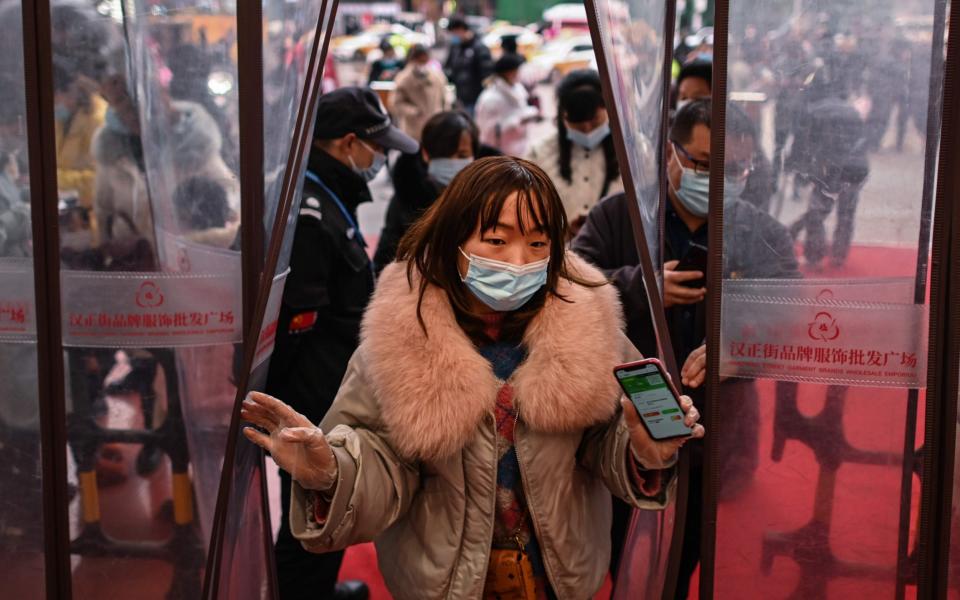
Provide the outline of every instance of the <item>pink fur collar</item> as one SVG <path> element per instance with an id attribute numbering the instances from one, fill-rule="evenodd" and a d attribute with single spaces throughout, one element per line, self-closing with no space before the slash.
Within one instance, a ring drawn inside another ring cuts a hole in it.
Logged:
<path id="1" fill-rule="evenodd" d="M 500 384 L 488 363 L 458 325 L 446 295 L 438 288 L 429 286 L 424 297 L 422 311 L 428 334 L 424 335 L 416 317 L 419 283 L 415 278 L 413 289 L 408 284 L 405 264 L 393 264 L 384 269 L 362 325 L 362 346 L 367 370 L 394 448 L 407 458 L 436 459 L 447 457 L 462 449 L 486 414 L 492 413 Z M 522 420 L 532 429 L 548 432 L 571 432 L 608 420 L 617 408 L 618 388 L 611 371 L 622 359 L 622 315 L 617 293 L 612 284 L 590 289 L 562 279 L 558 290 L 569 302 L 551 297 L 525 333 L 528 356 L 511 379 Z M 589 280 L 603 280 L 601 272 L 569 252 L 566 259 L 573 270 Z"/>

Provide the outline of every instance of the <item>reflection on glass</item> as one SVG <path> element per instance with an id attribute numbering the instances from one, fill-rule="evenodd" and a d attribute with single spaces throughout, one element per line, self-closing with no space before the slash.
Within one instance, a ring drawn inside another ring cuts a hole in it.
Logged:
<path id="1" fill-rule="evenodd" d="M 33 281 L 32 235 L 28 183 L 27 145 L 21 2 L 0 3 L 0 366 L 4 370 L 0 380 L 0 575 L 4 582 L 4 594 L 13 597 L 41 597 L 45 594 L 44 577 L 41 454 L 39 425 L 37 336 Z"/>
<path id="2" fill-rule="evenodd" d="M 943 72 L 931 72 L 931 55 L 945 51 L 933 36 L 936 0 L 916 1 L 870 7 L 800 1 L 791 6 L 747 0 L 730 2 L 724 218 L 724 265 L 720 405 L 714 431 L 720 448 L 716 559 L 715 597 L 891 597 L 906 590 L 916 550 L 909 536 L 916 524 L 919 481 L 911 473 L 913 456 L 903 456 L 905 441 L 922 446 L 913 388 L 924 385 L 926 310 L 915 298 L 923 298 L 924 270 L 930 240 L 921 239 L 924 188 L 926 165 L 927 121 L 931 76 L 939 87 Z M 938 113 L 941 100 L 939 90 L 932 100 Z"/>
<path id="3" fill-rule="evenodd" d="M 316 0 L 292 4 L 283 0 L 268 0 L 262 7 L 265 21 L 264 62 L 265 215 L 266 241 L 268 246 L 278 210 L 288 158 L 308 69 L 310 54 L 318 35 L 325 35 L 327 21 L 332 17 L 333 3 Z M 270 523 L 263 518 L 268 500 L 261 491 L 263 453 L 241 435 L 238 440 L 226 514 L 217 593 L 222 597 L 245 599 L 267 598 L 271 594 L 269 560 L 264 554 L 267 539 L 273 540 Z M 248 385 L 249 389 L 263 390 L 267 374 L 271 346 L 265 339 L 275 330 L 290 258 L 297 215 L 294 207 L 287 218 L 283 239 L 258 346 L 267 350 L 258 353 Z M 323 7 L 327 10 L 320 30 L 315 30 Z M 293 182 L 300 188 L 302 176 Z M 298 173 L 302 173 L 302 165 L 297 165 Z"/>
<path id="4" fill-rule="evenodd" d="M 658 276 L 661 269 L 659 150 L 661 131 L 663 88 L 664 26 L 666 18 L 666 3 L 647 0 L 594 0 L 592 5 L 595 9 L 600 36 L 597 57 L 609 77 L 615 102 L 614 106 L 626 147 L 627 165 L 621 165 L 625 187 L 632 187 L 637 200 L 650 257 Z M 616 598 L 658 597 L 663 587 L 675 516 L 675 506 L 670 505 L 662 512 L 635 511 L 620 564 Z"/>
<path id="5" fill-rule="evenodd" d="M 58 183 L 61 208 L 63 337 L 67 375 L 68 475 L 79 491 L 70 503 L 74 597 L 196 598 L 200 595 L 204 560 L 231 405 L 234 397 L 234 346 L 241 334 L 239 227 L 238 138 L 234 10 L 221 2 L 203 9 L 162 7 L 154 3 L 126 2 L 115 11 L 97 11 L 94 4 L 55 0 L 52 9 L 52 27 Z"/>
<path id="6" fill-rule="evenodd" d="M 633 185 L 639 205 L 652 263 L 659 272 L 660 266 L 659 197 L 658 162 L 660 153 L 657 148 L 661 135 L 663 74 L 665 3 L 647 0 L 595 0 L 595 4 L 603 47 L 603 53 L 613 90 L 616 111 L 627 149 L 629 177 Z"/>

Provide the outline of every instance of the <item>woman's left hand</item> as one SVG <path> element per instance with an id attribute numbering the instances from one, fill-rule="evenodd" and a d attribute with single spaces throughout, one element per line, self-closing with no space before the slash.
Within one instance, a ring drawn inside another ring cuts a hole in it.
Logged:
<path id="1" fill-rule="evenodd" d="M 691 399 L 687 396 L 680 396 L 680 405 L 685 414 L 684 423 L 688 427 L 692 429 L 692 435 L 688 437 L 675 438 L 661 441 L 654 440 L 649 434 L 632 402 L 625 397 L 620 398 L 625 420 L 628 427 L 633 452 L 645 469 L 650 470 L 662 469 L 669 465 L 680 448 L 688 439 L 701 438 L 705 435 L 705 428 L 698 423 L 700 416 L 699 411 L 695 408 Z"/>

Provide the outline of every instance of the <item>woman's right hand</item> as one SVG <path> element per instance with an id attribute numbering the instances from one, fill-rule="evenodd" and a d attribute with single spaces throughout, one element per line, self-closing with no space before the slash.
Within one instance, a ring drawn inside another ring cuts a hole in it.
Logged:
<path id="1" fill-rule="evenodd" d="M 249 427 L 243 429 L 244 435 L 251 441 L 269 452 L 279 467 L 288 472 L 303 488 L 327 492 L 336 485 L 338 473 L 338 466 L 335 456 L 322 431 L 310 422 L 307 418 L 276 398 L 257 392 L 251 392 L 242 404 L 241 418 L 267 431 L 268 435 Z"/>

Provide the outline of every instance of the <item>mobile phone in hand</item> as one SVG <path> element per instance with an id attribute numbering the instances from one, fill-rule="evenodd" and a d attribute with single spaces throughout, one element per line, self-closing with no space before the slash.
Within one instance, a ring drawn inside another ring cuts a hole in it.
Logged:
<path id="1" fill-rule="evenodd" d="M 680 405 L 679 394 L 670 381 L 661 362 L 657 359 L 646 359 L 618 366 L 614 370 L 614 375 L 622 389 L 635 407 L 646 430 L 653 439 L 659 441 L 692 435 L 692 430 L 684 424 L 685 414 Z"/>
<path id="2" fill-rule="evenodd" d="M 691 243 L 687 252 L 683 258 L 677 264 L 675 271 L 697 271 L 706 274 L 708 255 L 708 251 L 706 247 L 695 243 Z M 683 282 L 682 286 L 698 289 L 706 286 L 705 276 L 695 280 Z"/>

